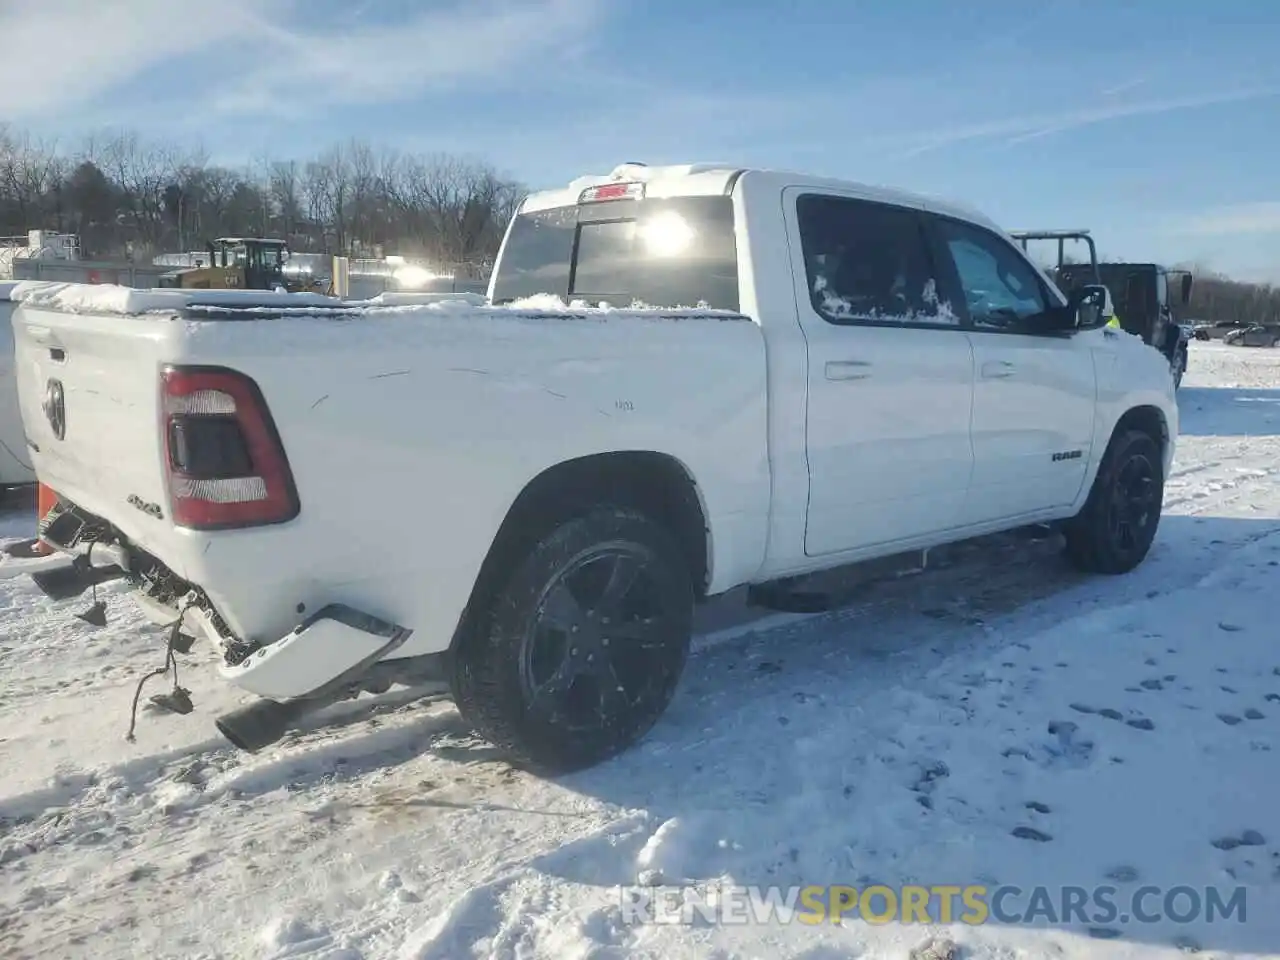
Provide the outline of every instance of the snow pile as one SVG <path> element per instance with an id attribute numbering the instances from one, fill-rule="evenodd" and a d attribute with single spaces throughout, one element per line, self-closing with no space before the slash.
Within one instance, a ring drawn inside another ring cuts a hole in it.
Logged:
<path id="1" fill-rule="evenodd" d="M 141 315 L 151 313 L 174 313 L 193 303 L 231 308 L 248 306 L 301 308 L 306 307 L 326 307 L 331 309 L 342 304 L 338 301 L 318 294 L 288 293 L 248 290 L 213 290 L 145 289 L 108 284 L 89 284 L 43 281 L 21 281 L 13 284 L 8 293 L 9 300 L 38 308 L 74 313 L 92 313 L 116 315 Z"/>
<path id="2" fill-rule="evenodd" d="M 1280 545 L 1280 354 L 1195 344 L 1181 400 L 1183 431 L 1157 545 L 1146 564 L 1123 578 L 1081 578 L 1063 565 L 1056 545 L 1001 538 L 958 552 L 932 573 L 896 579 L 833 614 L 756 619 L 728 600 L 707 605 L 680 695 L 649 738 L 610 764 L 552 783 L 510 768 L 467 730 L 449 703 L 398 692 L 339 706 L 260 755 L 237 753 L 215 735 L 210 717 L 239 702 L 199 646 L 181 665 L 197 713 L 143 717 L 136 745 L 123 742 L 133 683 L 163 660 L 161 632 L 146 625 L 115 585 L 103 588 L 111 626 L 98 631 L 74 617 L 89 601 L 49 602 L 0 558 L 0 935 L 5 955 L 112 960 L 143 956 L 465 960 L 469 957 L 829 960 L 966 956 L 971 960 L 1149 958 L 1274 956 L 1280 944 L 1280 653 L 1274 614 Z M 1024 924 L 909 923 L 737 923 L 698 915 L 688 924 L 639 923 L 630 908 L 645 897 L 724 910 L 743 887 L 784 891 L 809 884 L 1018 886 L 1004 911 L 1026 912 L 1032 887 L 1109 889 L 1122 907 L 1147 885 L 1154 923 L 1107 916 L 1090 903 L 1082 916 L 1042 916 Z M 1177 921 L 1160 891 L 1247 891 L 1246 918 Z M 0 517 L 0 539 L 30 536 L 32 517 Z"/>
<path id="3" fill-rule="evenodd" d="M 485 306 L 488 302 L 487 298 L 482 294 L 459 292 L 383 292 L 363 302 L 375 306 L 415 306 L 450 302 L 463 303 L 474 306 Z"/>

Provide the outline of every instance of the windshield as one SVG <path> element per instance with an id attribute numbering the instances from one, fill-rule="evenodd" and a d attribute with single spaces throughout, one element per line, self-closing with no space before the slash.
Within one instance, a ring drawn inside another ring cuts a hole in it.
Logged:
<path id="1" fill-rule="evenodd" d="M 737 259 L 732 199 L 721 196 L 613 201 L 549 209 L 519 215 L 513 223 L 497 267 L 493 287 L 495 304 L 542 294 L 621 307 L 637 303 L 661 308 L 702 307 L 739 310 Z"/>

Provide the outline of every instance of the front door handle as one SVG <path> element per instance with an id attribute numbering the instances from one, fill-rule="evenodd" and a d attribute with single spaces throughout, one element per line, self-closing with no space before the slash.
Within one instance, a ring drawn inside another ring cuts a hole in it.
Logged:
<path id="1" fill-rule="evenodd" d="M 985 378 L 995 378 L 999 379 L 1012 377 L 1015 373 L 1015 368 L 1013 363 L 1008 361 L 994 361 L 983 364 L 981 371 L 981 375 Z"/>
<path id="2" fill-rule="evenodd" d="M 871 375 L 869 371 L 871 364 L 865 361 L 830 361 L 825 364 L 824 370 L 826 379 L 834 381 L 861 380 L 868 379 Z"/>

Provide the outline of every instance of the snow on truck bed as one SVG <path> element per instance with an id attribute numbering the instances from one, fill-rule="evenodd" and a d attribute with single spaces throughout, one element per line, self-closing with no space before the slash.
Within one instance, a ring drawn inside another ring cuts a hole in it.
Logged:
<path id="1" fill-rule="evenodd" d="M 368 300 L 340 300 L 317 294 L 246 290 L 143 289 L 120 286 L 28 281 L 0 285 L 0 298 L 61 312 L 129 316 L 203 317 L 207 319 L 232 318 L 238 313 L 260 313 L 301 318 L 318 316 L 419 317 L 437 318 L 463 315 L 468 319 L 486 318 L 501 319 L 691 319 L 746 320 L 742 315 L 729 311 L 695 308 L 672 309 L 637 306 L 624 309 L 578 302 L 568 303 L 551 296 L 538 296 L 492 307 L 483 296 L 464 293 L 385 293 Z"/>
<path id="2" fill-rule="evenodd" d="M 1055 545 L 1002 538 L 954 553 L 948 567 L 892 582 L 838 613 L 751 619 L 731 598 L 709 606 L 677 701 L 641 746 L 596 769 L 549 783 L 510 768 L 468 733 L 449 704 L 392 694 L 331 709 L 329 728 L 311 727 L 255 757 L 235 752 L 215 736 L 210 717 L 236 701 L 202 652 L 184 659 L 182 677 L 198 705 L 193 716 L 143 715 L 136 745 L 123 741 L 133 683 L 162 661 L 162 638 L 109 589 L 110 627 L 97 631 L 73 617 L 88 601 L 48 602 L 24 578 L 0 579 L 0 949 L 8 957 L 423 958 L 817 960 L 904 958 L 935 937 L 933 956 L 947 956 L 949 941 L 977 960 L 1202 956 L 1275 956 L 1280 949 L 1280 658 L 1275 612 L 1280 560 L 1280 352 L 1195 344 L 1181 400 L 1183 433 L 1159 537 L 1149 562 L 1125 578 L 1082 578 L 1064 567 Z M 735 922 L 731 907 L 714 923 L 695 913 L 690 924 L 635 923 L 636 883 L 652 884 L 673 916 L 681 901 L 706 907 L 715 888 L 821 885 L 1017 885 L 1002 913 L 1020 915 L 1037 885 L 1050 896 L 1037 923 L 944 924 Z M 1213 887 L 1224 902 L 1245 888 L 1245 917 L 1122 922 L 1089 903 L 1081 916 L 1062 916 L 1062 889 L 1102 887 L 1125 912 L 1136 890 L 1157 888 L 1139 903 L 1149 913 L 1183 915 Z M 32 516 L 10 514 L 0 535 L 30 536 Z"/>

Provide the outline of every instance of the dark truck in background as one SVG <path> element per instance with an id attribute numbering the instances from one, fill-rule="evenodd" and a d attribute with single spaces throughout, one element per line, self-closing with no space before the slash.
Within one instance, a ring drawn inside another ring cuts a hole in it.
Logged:
<path id="1" fill-rule="evenodd" d="M 1139 337 L 1163 353 L 1169 361 L 1175 385 L 1179 386 L 1187 368 L 1189 335 L 1178 322 L 1174 311 L 1175 301 L 1179 309 L 1187 307 L 1190 300 L 1193 278 L 1189 271 L 1173 269 L 1154 263 L 1113 262 L 1097 264 L 1098 281 L 1089 278 L 1093 276 L 1079 265 L 1065 265 L 1062 272 L 1066 290 L 1100 281 L 1111 293 L 1116 314 L 1123 329 Z"/>
<path id="2" fill-rule="evenodd" d="M 1154 263 L 1128 262 L 1098 262 L 1095 243 L 1088 230 L 1016 231 L 1010 235 L 1027 251 L 1029 241 L 1053 241 L 1057 247 L 1057 265 L 1047 267 L 1051 277 L 1064 294 L 1088 285 L 1103 285 L 1109 290 L 1116 315 L 1125 331 L 1139 337 L 1162 353 L 1168 360 L 1175 387 L 1179 387 L 1188 364 L 1188 349 L 1191 333 L 1182 327 L 1174 313 L 1174 299 L 1180 309 L 1189 305 L 1193 279 L 1189 271 L 1170 268 Z M 1088 251 L 1088 262 L 1069 262 L 1066 252 L 1068 241 L 1083 243 Z"/>

